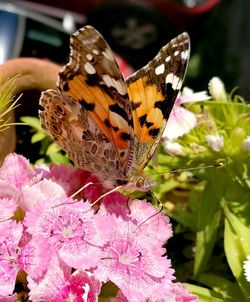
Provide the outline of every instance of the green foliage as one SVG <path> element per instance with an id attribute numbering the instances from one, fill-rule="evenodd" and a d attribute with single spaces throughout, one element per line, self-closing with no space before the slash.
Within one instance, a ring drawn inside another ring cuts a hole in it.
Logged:
<path id="1" fill-rule="evenodd" d="M 31 138 L 31 143 L 34 144 L 38 143 L 41 145 L 40 150 L 40 154 L 41 158 L 37 159 L 36 164 L 46 163 L 47 164 L 53 163 L 58 164 L 65 163 L 69 164 L 71 162 L 68 158 L 62 151 L 58 146 L 48 135 L 42 128 L 40 122 L 39 118 L 33 117 L 25 116 L 20 118 L 22 122 L 23 122 L 31 127 L 32 127 L 32 132 L 34 133 Z"/>
<path id="2" fill-rule="evenodd" d="M 196 114 L 197 120 L 197 126 L 188 133 L 174 140 L 185 150 L 182 155 L 167 153 L 163 145 L 158 147 L 158 156 L 151 161 L 145 172 L 152 177 L 157 184 L 153 190 L 156 197 L 160 199 L 164 206 L 164 210 L 174 223 L 174 229 L 175 235 L 167 248 L 175 269 L 177 278 L 184 283 L 188 281 L 196 284 L 186 284 L 191 291 L 199 296 L 200 301 L 225 301 L 229 302 L 248 301 L 250 296 L 250 284 L 246 280 L 243 269 L 243 263 L 250 254 L 250 205 L 249 201 L 250 191 L 250 148 L 247 142 L 250 137 L 250 107 L 238 96 L 228 95 L 222 90 L 221 96 L 208 101 L 188 103 L 185 107 Z M 31 117 L 22 117 L 21 120 L 32 127 L 33 135 L 31 140 L 32 144 L 40 144 L 40 158 L 36 163 L 69 163 L 68 158 L 43 130 L 38 119 Z M 223 144 L 219 148 L 209 145 L 207 136 L 217 136 L 222 139 Z M 141 192 L 136 194 L 132 197 L 140 196 Z"/>
<path id="3" fill-rule="evenodd" d="M 3 83 L 1 75 L 0 76 L 0 131 L 3 131 L 13 124 L 9 122 L 11 117 L 9 115 L 11 111 L 15 109 L 18 105 L 17 106 L 18 99 L 14 101 L 14 85 L 16 77 L 12 78 L 7 81 Z M 14 123 L 15 125 L 18 123 Z"/>
<path id="4" fill-rule="evenodd" d="M 176 171 L 172 173 L 168 173 L 156 177 L 157 185 L 154 192 L 164 205 L 166 213 L 176 221 L 175 233 L 187 234 L 191 232 L 195 235 L 193 241 L 194 259 L 189 257 L 188 261 L 193 267 L 193 274 L 192 279 L 200 285 L 188 285 L 192 292 L 198 295 L 201 301 L 250 301 L 250 284 L 246 280 L 243 269 L 243 263 L 250 254 L 250 205 L 249 201 L 250 191 L 250 149 L 249 145 L 250 131 L 250 106 L 237 96 L 228 96 L 224 93 L 223 99 L 214 99 L 202 102 L 189 103 L 188 109 L 196 114 L 198 124 L 191 131 L 175 140 L 184 150 L 184 155 L 173 154 L 169 155 L 161 146 L 158 156 L 157 165 L 152 163 L 147 169 L 148 174 Z M 209 145 L 207 138 L 210 134 L 222 138 L 223 145 L 217 150 Z M 183 264 L 182 272 L 178 269 L 177 276 L 180 280 L 185 281 Z M 190 240 L 183 245 L 190 244 Z"/>

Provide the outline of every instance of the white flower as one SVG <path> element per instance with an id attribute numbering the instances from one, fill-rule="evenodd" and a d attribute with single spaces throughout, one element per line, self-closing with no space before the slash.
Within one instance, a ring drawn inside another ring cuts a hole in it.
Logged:
<path id="1" fill-rule="evenodd" d="M 182 99 L 182 103 L 193 102 L 203 101 L 211 99 L 211 98 L 207 93 L 207 91 L 203 91 L 197 92 L 194 93 L 194 91 L 188 87 L 184 87 L 182 90 L 181 96 L 183 100 Z"/>
<path id="2" fill-rule="evenodd" d="M 247 136 L 244 140 L 241 148 L 243 152 L 249 152 L 250 150 L 250 136 Z"/>
<path id="3" fill-rule="evenodd" d="M 194 93 L 190 88 L 184 87 L 181 95 L 178 96 L 176 100 L 168 120 L 166 128 L 163 134 L 163 138 L 170 140 L 177 138 L 187 133 L 196 126 L 197 120 L 196 115 L 190 111 L 180 106 L 185 103 L 190 103 L 200 101 L 204 101 L 210 99 L 210 98 L 205 91 Z"/>
<path id="4" fill-rule="evenodd" d="M 250 282 L 250 256 L 247 256 L 247 261 L 246 259 L 243 263 L 244 274 L 246 278 L 247 281 Z"/>
<path id="5" fill-rule="evenodd" d="M 176 142 L 172 142 L 167 140 L 164 144 L 165 149 L 169 154 L 174 155 L 184 156 L 185 154 L 184 148 L 180 144 Z"/>
<path id="6" fill-rule="evenodd" d="M 221 80 L 221 79 L 217 77 L 213 77 L 210 81 L 208 85 L 209 92 L 214 100 L 225 100 L 227 98 L 225 89 L 224 84 Z"/>
<path id="7" fill-rule="evenodd" d="M 208 135 L 206 136 L 206 140 L 208 144 L 208 145 L 213 151 L 218 152 L 221 150 L 224 145 L 224 138 L 217 133 L 216 135 Z"/>

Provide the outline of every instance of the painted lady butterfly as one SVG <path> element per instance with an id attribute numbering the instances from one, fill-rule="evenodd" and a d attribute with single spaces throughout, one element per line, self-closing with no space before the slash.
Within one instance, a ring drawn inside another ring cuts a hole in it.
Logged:
<path id="1" fill-rule="evenodd" d="M 72 35 L 70 46 L 71 46 L 70 60 L 68 64 L 64 66 L 58 77 L 58 91 L 48 90 L 43 92 L 40 100 L 39 113 L 43 127 L 66 152 L 73 161 L 81 167 L 96 174 L 104 181 L 114 186 L 132 184 L 139 189 L 148 186 L 143 170 L 151 158 L 159 142 L 184 77 L 190 53 L 190 41 L 187 33 L 183 33 L 172 40 L 160 50 L 157 56 L 144 67 L 132 75 L 125 82 L 109 46 L 100 33 L 90 26 L 86 26 Z"/>

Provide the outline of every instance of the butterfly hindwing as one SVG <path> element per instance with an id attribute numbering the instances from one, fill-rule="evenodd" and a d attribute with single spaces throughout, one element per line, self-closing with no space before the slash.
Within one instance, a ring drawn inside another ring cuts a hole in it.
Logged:
<path id="1" fill-rule="evenodd" d="M 184 77 L 189 57 L 190 49 L 190 43 L 188 34 L 183 33 L 171 41 L 161 49 L 157 56 L 144 67 L 131 76 L 126 80 L 128 92 L 131 104 L 134 127 L 134 153 L 137 170 L 143 169 L 151 158 L 158 144 L 179 91 Z"/>
<path id="2" fill-rule="evenodd" d="M 87 111 L 81 109 L 81 105 L 66 98 L 61 96 L 62 95 L 58 92 L 51 89 L 43 92 L 40 101 L 40 108 L 39 113 L 41 120 L 42 126 L 53 138 L 58 145 L 65 150 L 72 161 L 84 169 L 89 171 L 94 172 L 102 178 L 107 179 L 112 175 L 116 179 L 121 179 L 124 174 L 119 160 L 117 160 L 115 146 L 109 142 L 107 138 L 92 119 L 90 117 Z"/>

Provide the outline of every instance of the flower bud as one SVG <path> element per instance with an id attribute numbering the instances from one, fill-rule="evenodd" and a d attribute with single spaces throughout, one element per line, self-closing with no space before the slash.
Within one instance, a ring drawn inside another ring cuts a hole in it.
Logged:
<path id="1" fill-rule="evenodd" d="M 217 152 L 221 151 L 221 150 L 224 145 L 224 138 L 217 133 L 216 135 L 208 135 L 206 136 L 206 140 L 208 144 L 208 145 L 213 151 Z"/>
<path id="2" fill-rule="evenodd" d="M 209 92 L 214 100 L 222 101 L 227 99 L 227 97 L 225 89 L 224 84 L 221 80 L 221 79 L 217 77 L 213 77 L 210 81 L 208 85 Z"/>
<path id="3" fill-rule="evenodd" d="M 247 136 L 244 140 L 241 148 L 243 152 L 249 152 L 250 150 L 250 136 Z"/>

